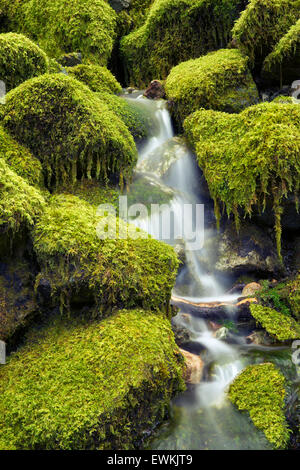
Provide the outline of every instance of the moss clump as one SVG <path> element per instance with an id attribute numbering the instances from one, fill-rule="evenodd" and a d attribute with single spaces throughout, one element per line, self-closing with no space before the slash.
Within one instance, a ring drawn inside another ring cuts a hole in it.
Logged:
<path id="1" fill-rule="evenodd" d="M 229 389 L 229 397 L 233 404 L 237 406 L 239 410 L 247 410 L 253 422 L 258 429 L 262 430 L 274 448 L 282 448 L 286 447 L 289 437 L 289 432 L 285 418 L 284 411 L 284 404 L 285 390 L 284 385 L 285 381 L 284 377 L 276 368 L 274 364 L 268 363 L 248 366 L 238 376 L 231 385 Z"/>
<path id="2" fill-rule="evenodd" d="M 142 87 L 155 78 L 160 79 L 165 79 L 172 67 L 183 61 L 200 56 L 210 51 L 225 47 L 231 36 L 230 32 L 234 21 L 238 16 L 242 2 L 234 0 L 176 0 L 155 0 L 145 22 L 141 27 L 122 39 L 121 44 L 121 51 L 124 58 L 128 80 L 131 84 Z"/>
<path id="3" fill-rule="evenodd" d="M 263 281 L 261 290 L 257 294 L 260 303 L 264 306 L 272 308 L 284 314 L 289 316 L 292 314 L 300 320 L 300 273 L 293 278 L 287 281 L 274 284 L 276 285 L 271 284 L 267 281 Z"/>
<path id="4" fill-rule="evenodd" d="M 8 364 L 0 368 L 0 420 L 1 426 L 0 449 L 99 449 L 131 449 L 137 447 L 143 438 L 143 432 L 148 431 L 164 419 L 172 396 L 184 388 L 182 377 L 182 364 L 169 322 L 162 315 L 140 310 L 128 311 L 124 310 L 99 323 L 62 322 L 58 321 L 43 330 L 31 334 L 26 345 L 8 359 Z"/>
<path id="5" fill-rule="evenodd" d="M 169 246 L 150 238 L 139 230 L 112 216 L 105 218 L 97 216 L 96 208 L 74 196 L 69 195 L 56 195 L 45 210 L 43 215 L 34 227 L 33 237 L 34 249 L 42 271 L 37 280 L 37 289 L 41 278 L 51 285 L 51 293 L 54 304 L 67 309 L 71 303 L 95 303 L 103 313 L 114 306 L 131 308 L 138 306 L 149 309 L 169 310 L 169 302 L 172 288 L 175 282 L 178 263 L 174 250 Z"/>
<path id="6" fill-rule="evenodd" d="M 35 157 L 24 147 L 19 144 L 0 126 L 0 158 L 4 159 L 9 167 L 18 175 L 25 179 L 30 185 L 42 186 L 43 181 L 42 166 L 39 160 Z"/>
<path id="7" fill-rule="evenodd" d="M 172 103 L 172 111 L 176 118 L 183 121 L 187 116 L 201 107 L 210 108 L 217 110 L 231 112 L 238 112 L 248 106 L 257 102 L 259 98 L 258 93 L 247 66 L 247 58 L 242 55 L 238 50 L 224 50 L 212 52 L 202 57 L 182 63 L 172 69 L 166 81 L 165 89 L 168 98 Z"/>
<path id="8" fill-rule="evenodd" d="M 215 214 L 220 220 L 220 205 L 225 205 L 228 214 L 235 214 L 237 228 L 239 225 L 238 209 L 241 208 L 250 216 L 254 205 L 264 211 L 268 199 L 273 209 L 277 244 L 277 250 L 280 257 L 281 249 L 281 219 L 284 201 L 289 193 L 294 193 L 296 203 L 299 191 L 300 173 L 299 153 L 300 149 L 300 109 L 299 105 L 272 103 L 263 103 L 249 108 L 236 115 L 212 111 L 200 110 L 187 118 L 185 122 L 185 130 L 196 151 L 199 164 L 203 170 L 211 195 L 215 202 Z"/>
<path id="9" fill-rule="evenodd" d="M 59 183 L 74 182 L 83 176 L 105 180 L 109 177 L 119 178 L 122 187 L 123 175 L 127 180 L 130 176 L 137 157 L 137 151 L 132 137 L 123 122 L 102 102 L 95 95 L 87 86 L 73 78 L 60 74 L 45 75 L 29 80 L 10 92 L 7 96 L 2 124 L 21 144 L 25 144 L 41 162 L 46 176 L 46 182 L 48 187 Z"/>
<path id="10" fill-rule="evenodd" d="M 300 326 L 290 315 L 279 312 L 271 308 L 256 304 L 252 304 L 250 307 L 251 314 L 262 327 L 270 334 L 276 337 L 279 341 L 283 341 L 300 338 Z"/>
<path id="11" fill-rule="evenodd" d="M 300 320 L 300 273 L 298 273 L 297 277 L 292 281 L 288 284 L 289 292 L 289 296 L 288 294 L 290 304 L 292 309 L 292 311 L 296 317 Z"/>
<path id="12" fill-rule="evenodd" d="M 35 44 L 30 39 L 20 34 L 9 33 L 5 34 L 0 34 L 0 79 L 6 84 L 6 92 L 16 87 L 21 83 L 33 77 L 46 73 L 48 69 L 48 60 L 46 54 Z"/>
<path id="13" fill-rule="evenodd" d="M 300 76 L 300 18 L 280 40 L 275 46 L 273 50 L 266 58 L 263 64 L 263 75 L 270 76 L 268 75 L 273 75 L 277 78 L 277 82 L 282 86 L 283 83 L 291 83 Z"/>
<path id="14" fill-rule="evenodd" d="M 94 92 L 121 93 L 122 89 L 121 85 L 118 82 L 109 70 L 105 67 L 94 65 L 86 65 L 82 64 L 74 67 L 70 67 L 66 68 L 67 73 L 75 78 L 80 81 L 84 83 Z"/>
<path id="15" fill-rule="evenodd" d="M 235 24 L 232 32 L 234 39 L 241 50 L 249 57 L 252 64 L 260 68 L 264 59 L 271 51 L 275 45 L 288 30 L 300 17 L 300 0 L 251 0 Z"/>
<path id="16" fill-rule="evenodd" d="M 12 236 L 21 229 L 31 228 L 37 218 L 41 213 L 44 207 L 44 199 L 38 190 L 30 185 L 10 169 L 4 160 L 0 157 L 0 234 L 9 232 Z"/>
<path id="17" fill-rule="evenodd" d="M 83 60 L 102 65 L 106 65 L 111 53 L 115 37 L 116 19 L 116 14 L 105 0 L 96 0 L 92 2 L 88 0 L 28 0 L 17 3 L 17 6 L 12 5 L 10 15 L 13 29 L 23 32 L 39 43 L 49 56 L 57 58 L 66 53 L 75 52 L 82 52 Z"/>

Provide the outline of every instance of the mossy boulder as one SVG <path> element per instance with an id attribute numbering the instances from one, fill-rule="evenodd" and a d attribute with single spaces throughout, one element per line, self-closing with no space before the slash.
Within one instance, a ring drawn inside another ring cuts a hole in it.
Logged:
<path id="1" fill-rule="evenodd" d="M 233 404 L 237 406 L 240 411 L 248 411 L 253 422 L 258 429 L 262 430 L 275 449 L 285 448 L 289 439 L 289 432 L 284 413 L 285 383 L 285 378 L 272 362 L 262 364 L 248 366 L 238 375 L 230 386 L 228 395 Z"/>
<path id="2" fill-rule="evenodd" d="M 115 38 L 116 14 L 105 0 L 96 0 L 92 2 L 88 0 L 26 0 L 10 6 L 11 29 L 23 32 L 34 40 L 38 42 L 49 56 L 57 58 L 66 53 L 81 52 L 83 60 L 97 64 L 106 65 L 111 53 Z"/>
<path id="3" fill-rule="evenodd" d="M 300 18 L 279 41 L 274 47 L 271 53 L 264 60 L 262 73 L 264 78 L 270 81 L 274 80 L 278 84 L 282 87 L 283 84 L 291 84 L 292 82 L 300 77 Z"/>
<path id="4" fill-rule="evenodd" d="M 5 34 L 0 34 L 0 80 L 4 82 L 6 86 L 6 92 L 16 87 L 21 83 L 33 77 L 46 73 L 48 69 L 48 59 L 45 53 L 33 42 L 22 34 L 10 33 Z"/>
<path id="5" fill-rule="evenodd" d="M 270 335 L 275 336 L 276 339 L 280 341 L 284 341 L 296 339 L 300 339 L 300 324 L 298 323 L 288 314 L 277 311 L 271 308 L 256 304 L 250 304 L 250 310 L 251 314 L 255 319 Z"/>
<path id="6" fill-rule="evenodd" d="M 250 58 L 250 63 L 259 73 L 261 68 L 263 61 L 283 35 L 287 33 L 289 29 L 300 17 L 300 0 L 250 0 L 245 10 L 235 24 L 232 33 L 234 41 L 243 52 Z"/>
<path id="7" fill-rule="evenodd" d="M 29 80 L 10 92 L 7 96 L 2 125 L 22 144 L 26 145 L 41 162 L 46 176 L 46 183 L 48 187 L 62 182 L 75 181 L 83 176 L 106 180 L 110 177 L 120 180 L 121 187 L 124 178 L 129 179 L 137 157 L 137 153 L 133 138 L 124 124 L 87 86 L 75 79 L 61 74 L 44 74 L 46 75 Z"/>
<path id="8" fill-rule="evenodd" d="M 9 357 L 5 366 L 0 368 L 0 420 L 1 426 L 0 449 L 18 449 L 71 450 L 94 449 L 119 450 L 139 448 L 144 436 L 166 418 L 171 398 L 185 387 L 182 378 L 182 358 L 175 343 L 170 323 L 162 314 L 138 310 L 128 311 L 124 310 L 99 323 L 52 321 L 52 325 L 32 333 L 23 347 Z"/>
<path id="9" fill-rule="evenodd" d="M 33 235 L 33 245 L 41 270 L 36 282 L 39 295 L 43 292 L 46 285 L 50 290 L 46 299 L 47 305 L 60 305 L 61 309 L 69 309 L 70 304 L 75 305 L 97 304 L 99 311 L 105 312 L 114 306 L 132 308 L 137 306 L 149 309 L 161 309 L 169 312 L 169 302 L 172 288 L 175 282 L 178 263 L 174 250 L 170 246 L 153 239 L 135 227 L 131 226 L 111 215 L 107 218 L 97 214 L 96 208 L 74 196 L 65 194 L 54 196 L 50 205 L 46 207 L 42 217 L 35 225 Z"/>
<path id="10" fill-rule="evenodd" d="M 238 112 L 247 107 L 256 103 L 259 99 L 258 92 L 248 69 L 248 59 L 235 49 L 225 49 L 210 53 L 197 59 L 193 59 L 182 63 L 172 69 L 166 81 L 165 87 L 168 100 L 171 102 L 171 110 L 177 121 L 181 122 L 190 114 L 202 107 L 205 108 L 229 112 Z"/>
<path id="11" fill-rule="evenodd" d="M 288 317 L 293 316 L 299 320 L 300 320 L 300 273 L 286 280 L 274 284 L 264 280 L 262 288 L 257 294 L 259 302 L 262 306 L 270 308 Z"/>
<path id="12" fill-rule="evenodd" d="M 68 75 L 72 76 L 78 80 L 84 83 L 94 92 L 121 93 L 122 89 L 121 85 L 118 82 L 111 72 L 107 68 L 96 65 L 89 65 L 81 64 L 74 67 L 70 67 L 66 68 Z"/>
<path id="13" fill-rule="evenodd" d="M 202 109 L 187 118 L 184 125 L 187 136 L 196 149 L 199 164 L 203 171 L 209 187 L 210 193 L 215 202 L 215 211 L 217 219 L 221 217 L 220 206 L 224 206 L 228 214 L 235 214 L 237 228 L 239 226 L 239 209 L 243 210 L 245 214 L 251 215 L 253 206 L 257 207 L 263 212 L 268 200 L 273 210 L 278 253 L 280 257 L 281 237 L 281 218 L 285 199 L 290 195 L 294 195 L 297 207 L 299 190 L 300 112 L 300 106 L 291 104 L 269 103 L 263 103 L 249 108 L 238 114 L 230 114 Z"/>
<path id="14" fill-rule="evenodd" d="M 145 86 L 153 79 L 165 79 L 172 67 L 186 60 L 200 56 L 210 51 L 225 47 L 231 37 L 231 30 L 234 21 L 238 16 L 244 2 L 236 0 L 225 0 L 221 2 L 214 0 L 155 0 L 143 25 L 123 38 L 121 42 L 121 52 L 124 59 L 128 81 L 133 85 L 141 87 Z"/>

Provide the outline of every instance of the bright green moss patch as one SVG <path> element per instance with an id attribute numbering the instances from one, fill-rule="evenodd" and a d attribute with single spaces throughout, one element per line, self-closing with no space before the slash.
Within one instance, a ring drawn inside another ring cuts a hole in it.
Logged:
<path id="1" fill-rule="evenodd" d="M 292 310 L 296 317 L 300 320 L 300 272 L 295 279 L 288 284 L 289 290 L 289 302 L 291 306 Z"/>
<path id="2" fill-rule="evenodd" d="M 0 368 L 0 420 L 1 426 L 0 449 L 14 448 L 19 449 L 131 449 L 139 446 L 145 432 L 164 419 L 172 396 L 183 389 L 182 366 L 169 321 L 161 315 L 141 310 L 128 311 L 124 310 L 99 323 L 57 322 L 41 331 L 33 332 L 27 341 L 26 345 L 8 359 L 8 364 Z"/>
<path id="3" fill-rule="evenodd" d="M 291 83 L 300 76 L 300 18 L 279 41 L 275 46 L 273 50 L 266 58 L 263 65 L 263 73 L 268 76 L 270 74 L 277 76 L 277 82 L 281 84 L 283 83 Z"/>
<path id="4" fill-rule="evenodd" d="M 121 40 L 121 51 L 124 59 L 128 81 L 135 86 L 143 87 L 154 79 L 165 79 L 172 67 L 183 61 L 200 56 L 210 51 L 225 47 L 231 36 L 230 32 L 235 18 L 237 18 L 240 10 L 240 2 L 236 0 L 155 0 L 144 24 Z"/>
<path id="5" fill-rule="evenodd" d="M 183 121 L 187 116 L 201 107 L 230 112 L 238 112 L 248 106 L 257 102 L 259 98 L 258 93 L 247 66 L 247 58 L 242 55 L 238 50 L 232 49 L 215 51 L 202 57 L 184 62 L 173 68 L 166 81 L 165 89 L 168 98 L 172 103 L 172 111 L 176 118 Z"/>
<path id="6" fill-rule="evenodd" d="M 285 382 L 284 376 L 277 370 L 273 363 L 265 363 L 264 364 L 252 365 L 245 368 L 237 377 L 231 385 L 229 391 L 229 397 L 233 404 L 237 406 L 239 410 L 244 410 L 248 411 L 253 422 L 257 428 L 263 431 L 267 438 L 276 449 L 286 447 L 289 437 L 289 432 L 285 418 L 284 412 Z"/>
<path id="7" fill-rule="evenodd" d="M 66 68 L 67 73 L 70 75 L 86 84 L 94 92 L 121 93 L 122 89 L 121 86 L 109 70 L 105 67 L 94 65 L 86 65 L 82 64 L 74 67 L 70 67 Z"/>
<path id="8" fill-rule="evenodd" d="M 300 17 L 300 0 L 250 0 L 248 5 L 236 23 L 233 29 L 233 37 L 241 50 L 250 58 L 252 64 L 261 65 L 264 58 L 270 53 L 272 49 L 279 40 Z"/>
<path id="9" fill-rule="evenodd" d="M 69 195 L 56 195 L 45 210 L 39 222 L 35 225 L 33 235 L 34 249 L 42 270 L 37 281 L 37 289 L 42 278 L 50 284 L 53 303 L 60 306 L 61 310 L 69 308 L 70 303 L 95 303 L 103 313 L 114 306 L 131 308 L 138 306 L 149 309 L 158 309 L 169 311 L 169 302 L 177 271 L 178 263 L 174 250 L 169 246 L 150 238 L 139 230 L 114 217 L 104 218 L 96 215 L 96 208 L 74 196 Z"/>
<path id="10" fill-rule="evenodd" d="M 0 126 L 0 158 L 3 158 L 7 164 L 15 173 L 23 178 L 32 185 L 42 186 L 43 182 L 42 166 L 39 160 L 35 157 L 24 147 L 19 144 Z"/>
<path id="11" fill-rule="evenodd" d="M 273 208 L 278 252 L 280 256 L 281 236 L 281 217 L 283 210 L 284 200 L 289 193 L 294 193 L 296 202 L 300 181 L 300 164 L 299 160 L 300 144 L 300 109 L 299 105 L 272 103 L 263 103 L 249 108 L 236 115 L 212 111 L 200 110 L 187 118 L 184 127 L 190 141 L 196 149 L 199 164 L 203 171 L 209 187 L 210 193 L 215 202 L 216 217 L 220 219 L 220 205 L 225 205 L 228 214 L 235 213 L 237 226 L 239 225 L 238 209 L 242 207 L 246 214 L 251 215 L 253 205 L 257 205 L 263 212 L 268 198 Z"/>
<path id="12" fill-rule="evenodd" d="M 35 44 L 31 40 L 20 34 L 9 33 L 5 34 L 0 34 L 0 80 L 4 82 L 6 86 L 6 91 L 10 90 L 26 80 L 33 77 L 46 73 L 48 69 L 48 60 L 46 54 Z"/>
<path id="13" fill-rule="evenodd" d="M 46 75 L 29 80 L 10 92 L 7 96 L 4 115 L 2 124 L 21 144 L 25 144 L 41 162 L 46 176 L 46 182 L 48 187 L 61 183 L 74 182 L 83 176 L 105 180 L 111 177 L 116 178 L 123 185 L 123 177 L 129 179 L 137 157 L 137 153 L 133 138 L 124 124 L 87 86 L 75 79 L 61 74 Z"/>
<path id="14" fill-rule="evenodd" d="M 58 58 L 65 53 L 76 52 L 81 52 L 84 60 L 105 66 L 111 53 L 115 37 L 116 19 L 116 14 L 106 1 L 102 0 L 51 0 L 28 0 L 18 3 L 17 9 L 12 8 L 11 15 L 13 27 L 18 30 L 23 32 L 37 41 L 50 56 Z"/>
<path id="15" fill-rule="evenodd" d="M 250 309 L 252 315 L 261 326 L 270 334 L 276 337 L 280 341 L 282 341 L 300 338 L 300 326 L 290 315 L 279 312 L 271 308 L 256 304 L 251 304 Z"/>

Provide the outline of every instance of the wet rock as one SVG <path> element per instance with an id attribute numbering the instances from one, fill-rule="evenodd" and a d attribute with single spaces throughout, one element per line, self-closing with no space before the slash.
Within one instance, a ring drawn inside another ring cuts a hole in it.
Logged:
<path id="1" fill-rule="evenodd" d="M 74 67 L 74 66 L 82 64 L 82 54 L 79 52 L 74 52 L 72 53 L 66 54 L 60 57 L 57 61 L 59 64 L 65 67 Z"/>
<path id="2" fill-rule="evenodd" d="M 288 197 L 282 200 L 281 203 L 283 208 L 283 212 L 281 220 L 281 225 L 283 230 L 296 231 L 300 230 L 300 213 L 297 213 L 294 195 L 288 195 Z M 267 203 L 266 210 L 261 214 L 255 211 L 255 208 L 254 208 L 252 220 L 260 225 L 272 228 L 273 230 L 274 224 L 274 215 L 272 210 Z M 298 198 L 298 202 L 300 202 L 300 198 Z"/>
<path id="3" fill-rule="evenodd" d="M 108 2 L 109 4 L 117 13 L 123 10 L 128 9 L 131 3 L 131 0 L 109 0 Z"/>
<path id="4" fill-rule="evenodd" d="M 246 341 L 248 344 L 252 344 L 264 346 L 269 346 L 274 345 L 275 342 L 276 344 L 276 340 L 272 339 L 267 333 L 266 331 L 260 330 L 254 330 L 251 334 L 246 337 Z"/>
<path id="5" fill-rule="evenodd" d="M 187 383 L 192 384 L 196 384 L 200 382 L 203 374 L 204 363 L 200 357 L 185 350 L 181 349 L 180 350 L 181 354 L 185 357 L 186 367 L 184 373 L 184 379 Z"/>
<path id="6" fill-rule="evenodd" d="M 276 251 L 275 244 L 266 231 L 248 222 L 243 222 L 239 233 L 237 233 L 235 226 L 233 222 L 229 222 L 223 233 L 220 236 L 220 240 L 218 248 L 217 261 L 215 267 L 218 272 L 231 274 L 258 273 L 270 275 L 281 271 L 281 266 Z"/>
<path id="7" fill-rule="evenodd" d="M 215 338 L 219 340 L 225 340 L 229 338 L 230 334 L 230 333 L 229 329 L 225 327 L 220 327 L 215 333 Z"/>
<path id="8" fill-rule="evenodd" d="M 172 318 L 172 328 L 175 338 L 176 343 L 180 346 L 190 341 L 190 331 L 182 325 L 178 325 Z"/>
<path id="9" fill-rule="evenodd" d="M 299 99 L 300 97 L 300 80 L 296 80 L 292 83 L 291 88 L 291 94 L 294 98 Z"/>
<path id="10" fill-rule="evenodd" d="M 144 96 L 149 99 L 163 99 L 165 96 L 165 92 L 164 88 L 162 84 L 159 80 L 153 80 L 148 87 L 144 93 Z"/>
<path id="11" fill-rule="evenodd" d="M 244 297 L 251 297 L 255 296 L 256 292 L 261 290 L 262 288 L 262 287 L 259 283 L 253 282 L 248 284 L 243 288 L 243 290 L 241 296 Z"/>

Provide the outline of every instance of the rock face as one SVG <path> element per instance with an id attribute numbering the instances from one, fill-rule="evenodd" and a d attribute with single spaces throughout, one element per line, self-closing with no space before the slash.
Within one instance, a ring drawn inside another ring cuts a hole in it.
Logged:
<path id="1" fill-rule="evenodd" d="M 184 356 L 186 363 L 186 367 L 184 371 L 184 379 L 186 383 L 193 384 L 198 384 L 201 380 L 203 372 L 204 363 L 201 358 L 197 355 L 191 353 L 182 349 L 180 349 L 181 354 Z"/>
<path id="2" fill-rule="evenodd" d="M 259 283 L 253 282 L 248 284 L 243 288 L 243 290 L 241 296 L 244 297 L 251 297 L 255 296 L 256 292 L 260 291 L 262 288 L 262 287 Z"/>
<path id="3" fill-rule="evenodd" d="M 148 87 L 144 93 L 144 96 L 149 99 L 161 99 L 165 97 L 165 92 L 164 88 L 162 84 L 159 80 L 153 80 Z"/>

